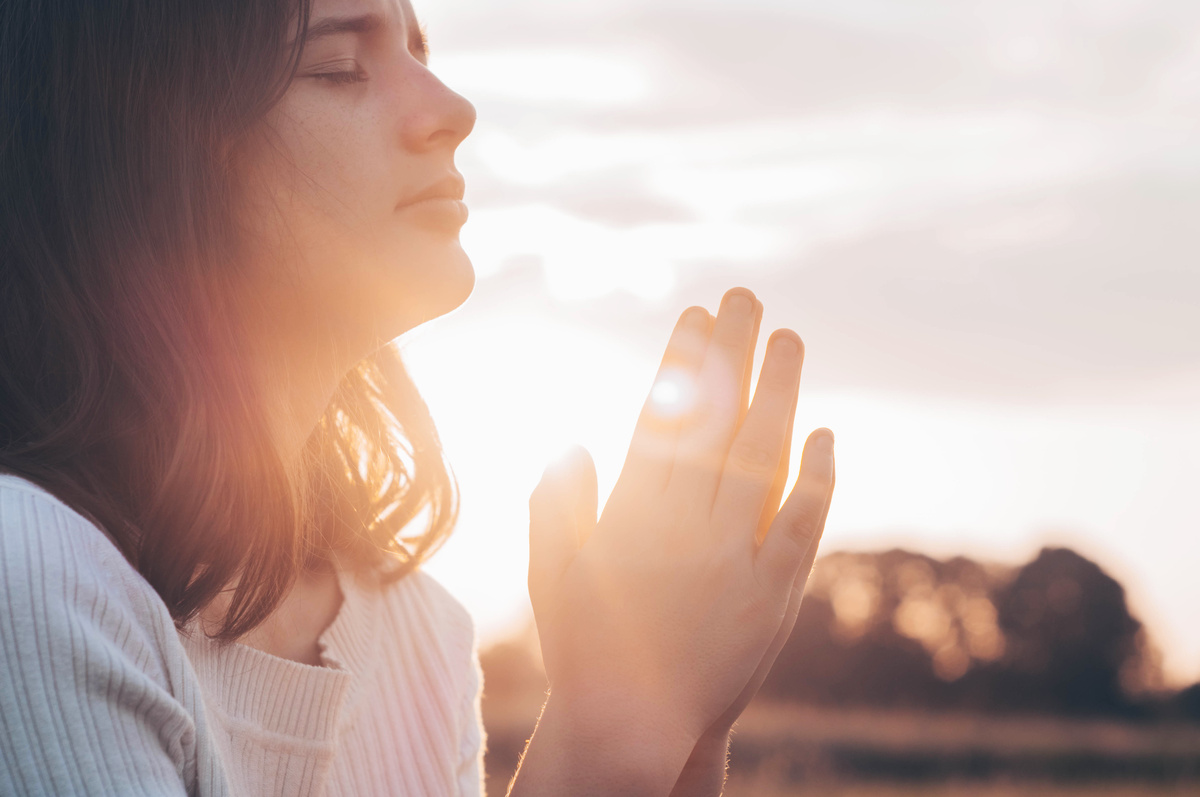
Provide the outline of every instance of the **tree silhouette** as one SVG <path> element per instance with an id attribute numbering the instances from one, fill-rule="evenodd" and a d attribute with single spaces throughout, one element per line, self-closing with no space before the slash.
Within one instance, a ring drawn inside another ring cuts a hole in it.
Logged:
<path id="1" fill-rule="evenodd" d="M 1142 624 L 1129 613 L 1123 587 L 1092 562 L 1069 549 L 1047 548 L 1018 572 L 1016 578 L 996 595 L 1000 626 L 1006 638 L 1007 652 L 994 678 L 998 694 L 1004 695 L 1009 708 L 1035 709 L 1046 706 L 1063 713 L 1128 713 L 1132 705 L 1122 686 L 1122 672 L 1135 670 L 1143 651 Z"/>
<path id="2" fill-rule="evenodd" d="M 1021 569 L 989 566 L 961 557 L 943 561 L 898 549 L 881 553 L 834 553 L 822 559 L 815 571 L 795 629 L 762 689 L 766 697 L 830 705 L 909 706 L 1071 714 L 1131 714 L 1138 710 L 1126 687 L 1137 680 L 1154 680 L 1155 660 L 1149 656 L 1142 626 L 1128 611 L 1123 587 L 1092 562 L 1069 549 L 1047 548 Z"/>

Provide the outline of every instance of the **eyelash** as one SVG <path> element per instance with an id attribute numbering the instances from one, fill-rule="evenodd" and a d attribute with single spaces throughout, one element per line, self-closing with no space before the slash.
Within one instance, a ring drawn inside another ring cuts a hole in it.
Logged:
<path id="1" fill-rule="evenodd" d="M 348 70 L 344 71 L 331 71 L 314 73 L 309 76 L 313 78 L 326 81 L 333 85 L 342 86 L 364 81 L 367 77 L 361 71 L 355 70 Z"/>
<path id="2" fill-rule="evenodd" d="M 430 49 L 427 29 L 425 25 L 421 24 L 418 28 L 421 46 L 421 52 L 424 57 L 428 58 Z"/>

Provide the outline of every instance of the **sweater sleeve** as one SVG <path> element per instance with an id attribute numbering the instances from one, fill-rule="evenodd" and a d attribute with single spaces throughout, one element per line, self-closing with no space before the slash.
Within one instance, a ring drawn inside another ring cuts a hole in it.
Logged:
<path id="1" fill-rule="evenodd" d="M 0 490 L 0 791 L 9 795 L 156 795 L 183 795 L 195 769 L 195 721 L 172 695 L 164 657 L 167 635 L 173 629 L 165 606 L 99 529 L 49 495 L 38 491 L 7 487 Z"/>

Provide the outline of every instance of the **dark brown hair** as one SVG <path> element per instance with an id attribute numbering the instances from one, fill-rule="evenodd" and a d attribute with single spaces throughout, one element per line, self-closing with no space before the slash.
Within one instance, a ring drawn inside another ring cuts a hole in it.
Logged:
<path id="1" fill-rule="evenodd" d="M 237 586 L 218 638 L 235 639 L 265 620 L 304 567 L 334 556 L 398 579 L 430 555 L 450 531 L 457 513 L 457 494 L 432 421 L 395 348 L 386 347 L 348 373 L 307 444 L 300 468 L 285 466 L 267 433 L 266 408 L 249 379 L 239 326 L 228 311 L 237 261 L 236 177 L 231 152 L 285 90 L 294 72 L 309 14 L 308 0 L 21 0 L 0 6 L 0 467 L 44 487 L 99 525 L 163 599 L 178 624 L 185 624 L 236 579 Z"/>

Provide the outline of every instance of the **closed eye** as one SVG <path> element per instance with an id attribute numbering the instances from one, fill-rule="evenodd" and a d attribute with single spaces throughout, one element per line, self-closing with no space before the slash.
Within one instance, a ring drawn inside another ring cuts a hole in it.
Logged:
<path id="1" fill-rule="evenodd" d="M 358 71 L 332 71 L 328 72 L 311 73 L 309 77 L 328 82 L 335 85 L 345 85 L 360 82 L 365 80 L 365 75 Z"/>
<path id="2" fill-rule="evenodd" d="M 357 61 L 351 58 L 344 58 L 334 61 L 328 61 L 312 66 L 303 76 L 308 77 L 338 86 L 345 85 L 349 83 L 360 83 L 368 78 Z"/>

